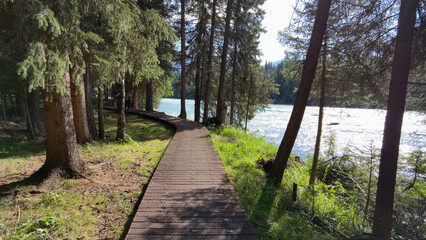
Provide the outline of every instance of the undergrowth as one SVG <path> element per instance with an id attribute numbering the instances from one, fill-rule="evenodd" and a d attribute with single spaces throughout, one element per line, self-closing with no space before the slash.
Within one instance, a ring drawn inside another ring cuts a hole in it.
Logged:
<path id="1" fill-rule="evenodd" d="M 304 239 L 308 240 L 317 239 L 340 239 L 332 231 L 318 226 L 311 222 L 313 193 L 311 188 L 308 188 L 310 162 L 302 163 L 296 163 L 285 171 L 281 187 L 277 189 L 264 177 L 264 173 L 256 166 L 254 161 L 260 158 L 268 159 L 273 158 L 277 151 L 277 147 L 267 143 L 262 139 L 231 127 L 212 131 L 212 140 L 225 166 L 227 172 L 250 220 L 254 225 L 260 239 Z M 336 193 L 344 191 L 341 185 L 326 185 L 318 181 L 315 191 L 315 214 L 329 223 L 335 228 L 347 234 L 364 232 L 368 226 L 357 211 L 356 204 L 343 202 Z M 293 183 L 298 184 L 298 200 L 294 203 L 291 196 Z"/>
<path id="2" fill-rule="evenodd" d="M 34 187 L 22 187 L 14 190 L 15 196 L 0 198 L 0 240 L 31 239 L 119 239 L 125 229 L 125 224 L 128 218 L 132 214 L 133 208 L 141 193 L 142 186 L 147 183 L 166 148 L 173 134 L 173 130 L 159 123 L 133 116 L 126 116 L 126 125 L 127 141 L 114 141 L 116 132 L 116 114 L 107 111 L 105 117 L 105 126 L 107 141 L 101 141 L 79 145 L 80 156 L 87 166 L 93 166 L 88 171 L 88 176 L 93 182 L 82 179 L 63 179 L 50 189 L 43 189 L 34 191 Z M 0 161 L 2 166 L 11 170 L 5 171 L 3 177 L 8 177 L 8 172 L 17 174 L 32 166 L 34 170 L 44 162 L 44 144 L 42 140 L 13 141 L 13 146 L 3 142 L 8 140 L 0 140 Z M 104 174 L 114 174 L 109 176 Z"/>

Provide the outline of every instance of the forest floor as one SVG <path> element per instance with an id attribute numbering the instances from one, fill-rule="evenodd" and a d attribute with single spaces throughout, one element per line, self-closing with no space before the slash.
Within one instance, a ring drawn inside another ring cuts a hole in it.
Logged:
<path id="1" fill-rule="evenodd" d="M 51 186 L 38 187 L 34 186 L 20 187 L 7 194 L 0 195 L 0 239 L 119 239 L 123 237 L 129 224 L 135 205 L 138 201 L 145 185 L 147 184 L 167 145 L 174 133 L 173 130 L 161 124 L 140 118 L 136 116 L 126 116 L 126 125 L 127 141 L 115 141 L 116 123 L 116 115 L 111 112 L 106 112 L 105 123 L 107 141 L 79 145 L 79 152 L 88 170 L 87 175 L 90 179 L 63 179 Z M 33 140 L 28 140 L 24 134 L 25 123 L 21 121 L 0 121 L 0 185 L 24 179 L 41 167 L 45 159 L 45 141 L 43 137 Z"/>

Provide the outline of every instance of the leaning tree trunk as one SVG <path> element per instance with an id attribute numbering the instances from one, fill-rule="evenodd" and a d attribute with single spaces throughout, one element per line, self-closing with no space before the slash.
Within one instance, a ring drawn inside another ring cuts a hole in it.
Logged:
<path id="1" fill-rule="evenodd" d="M 186 93 L 185 88 L 186 82 L 185 84 L 186 78 L 186 68 L 185 57 L 186 53 L 185 40 L 185 0 L 181 0 L 181 80 L 180 84 L 181 90 L 181 109 L 179 117 L 183 119 L 186 119 L 187 117 L 185 103 L 185 95 Z"/>
<path id="2" fill-rule="evenodd" d="M 103 89 L 103 83 L 102 79 L 100 79 L 98 85 L 98 95 L 97 99 L 98 103 L 98 118 L 99 134 L 98 136 L 100 140 L 105 140 L 105 131 L 104 122 L 103 105 L 103 101 L 104 99 L 103 94 L 104 96 Z"/>
<path id="3" fill-rule="evenodd" d="M 153 111 L 153 91 L 152 82 L 148 82 L 147 84 L 146 82 L 146 101 L 145 110 L 148 111 Z"/>
<path id="4" fill-rule="evenodd" d="M 331 3 L 331 0 L 319 0 L 312 34 L 306 58 L 304 65 L 301 79 L 292 113 L 283 138 L 277 153 L 276 159 L 273 163 L 271 173 L 267 176 L 274 181 L 275 185 L 279 186 L 282 180 L 284 169 L 286 168 L 288 160 L 300 127 L 309 96 L 317 65 L 324 34 L 326 29 L 328 16 Z"/>
<path id="5" fill-rule="evenodd" d="M 320 94 L 320 99 L 319 114 L 317 132 L 315 147 L 312 166 L 310 175 L 309 184 L 310 185 L 314 185 L 316 178 L 318 163 L 321 139 L 322 131 L 323 116 L 324 106 L 325 94 L 326 72 L 326 65 L 327 43 L 327 39 L 325 36 L 323 49 L 322 66 Z"/>
<path id="6" fill-rule="evenodd" d="M 49 177 L 82 177 L 85 171 L 85 167 L 84 163 L 80 158 L 77 145 L 76 136 L 73 118 L 73 111 L 72 107 L 71 96 L 67 95 L 62 96 L 55 92 L 47 92 L 44 89 L 43 93 L 46 136 L 46 160 L 43 166 L 30 177 L 29 180 L 35 183 L 39 183 Z M 68 91 L 70 91 L 70 79 L 69 68 L 67 67 L 65 74 L 65 84 Z"/>
<path id="7" fill-rule="evenodd" d="M 74 118 L 74 122 L 77 140 L 78 143 L 84 143 L 88 142 L 92 140 L 88 126 L 87 118 L 86 103 L 84 93 L 84 83 L 82 78 L 77 80 L 78 82 L 71 81 L 71 92 L 72 106 Z"/>
<path id="8" fill-rule="evenodd" d="M 224 38 L 222 50 L 221 61 L 221 65 L 219 81 L 218 94 L 217 101 L 216 116 L 218 120 L 218 125 L 226 124 L 226 109 L 224 96 L 225 78 L 227 70 L 227 60 L 229 44 L 230 30 L 230 21 L 232 16 L 232 12 L 233 0 L 228 0 L 226 11 L 225 28 Z"/>
<path id="9" fill-rule="evenodd" d="M 84 81 L 85 98 L 86 106 L 86 111 L 88 127 L 91 139 L 95 139 L 96 137 L 97 130 L 96 129 L 96 124 L 93 112 L 93 108 L 92 97 L 91 92 L 92 94 L 92 73 L 89 69 L 84 76 L 83 75 Z"/>
<path id="10" fill-rule="evenodd" d="M 215 26 L 216 24 L 216 10 L 217 0 L 213 0 L 212 13 L 211 27 L 210 36 L 209 48 L 207 64 L 207 79 L 204 88 L 204 105 L 203 118 L 203 122 L 206 122 L 208 118 L 209 104 L 210 87 L 211 83 L 212 73 L 212 63 L 214 47 Z"/>
<path id="11" fill-rule="evenodd" d="M 395 49 L 390 83 L 384 132 L 379 171 L 378 184 L 376 196 L 376 203 L 373 224 L 373 233 L 383 240 L 390 239 L 391 235 L 395 185 L 396 181 L 396 175 L 402 124 L 404 112 L 409 71 L 412 46 L 416 16 L 416 10 L 420 0 L 402 0 L 400 9 Z"/>

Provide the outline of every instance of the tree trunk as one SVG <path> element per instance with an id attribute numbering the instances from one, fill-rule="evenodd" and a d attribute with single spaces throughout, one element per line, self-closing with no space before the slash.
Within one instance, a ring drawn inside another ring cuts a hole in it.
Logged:
<path id="1" fill-rule="evenodd" d="M 86 105 L 86 110 L 88 126 L 90 137 L 92 140 L 96 138 L 96 134 L 97 132 L 96 128 L 96 124 L 93 112 L 92 93 L 92 73 L 89 68 L 83 76 L 84 80 L 85 99 Z"/>
<path id="2" fill-rule="evenodd" d="M 2 106 L 3 120 L 5 121 L 7 120 L 6 109 L 6 97 L 7 96 L 3 95 L 2 100 Z"/>
<path id="3" fill-rule="evenodd" d="M 309 46 L 306 58 L 304 65 L 301 79 L 292 113 L 282 141 L 279 148 L 276 159 L 273 163 L 271 173 L 267 176 L 272 179 L 277 187 L 281 184 L 283 173 L 285 168 L 299 130 L 301 124 L 313 81 L 317 65 L 324 34 L 326 29 L 328 16 L 331 3 L 331 0 L 319 0 L 318 7 L 316 14 L 315 21 Z"/>
<path id="4" fill-rule="evenodd" d="M 33 125 L 32 118 L 32 117 L 30 113 L 28 103 L 28 98 L 27 91 L 24 87 L 23 92 L 25 99 L 25 114 L 27 126 L 27 131 L 30 137 L 30 139 L 35 139 L 36 133 L 36 131 Z"/>
<path id="5" fill-rule="evenodd" d="M 227 68 L 226 70 L 229 44 L 230 30 L 230 21 L 232 16 L 232 12 L 233 0 L 228 0 L 226 11 L 225 28 L 224 38 L 222 52 L 221 61 L 221 65 L 219 83 L 217 102 L 216 115 L 219 125 L 226 124 L 226 109 L 224 95 L 225 79 Z"/>
<path id="6" fill-rule="evenodd" d="M 73 118 L 73 111 L 71 99 L 71 96 L 67 95 L 62 96 L 55 92 L 46 92 L 44 89 L 43 93 L 46 135 L 46 160 L 43 166 L 31 176 L 30 175 L 29 181 L 39 183 L 45 179 L 51 177 L 82 177 L 86 169 L 84 163 L 80 158 L 77 145 L 76 136 Z M 70 91 L 70 77 L 69 68 L 67 67 L 65 74 L 65 84 L 68 91 Z"/>
<path id="7" fill-rule="evenodd" d="M 250 83 L 248 91 L 248 97 L 246 111 L 245 122 L 245 126 L 244 131 L 247 132 L 247 128 L 248 120 L 249 110 L 251 99 L 253 83 L 253 74 L 254 73 L 250 72 Z"/>
<path id="8" fill-rule="evenodd" d="M 370 201 L 371 189 L 372 180 L 373 170 L 374 149 L 373 143 L 371 143 L 370 147 L 370 151 L 369 168 L 369 177 L 368 181 L 366 199 L 366 203 L 364 211 L 365 216 L 368 216 L 368 210 Z"/>
<path id="9" fill-rule="evenodd" d="M 391 239 L 393 209 L 397 166 L 402 123 L 405 105 L 407 87 L 412 46 L 416 16 L 416 10 L 420 0 L 402 0 L 401 3 L 396 41 L 389 92 L 384 132 L 379 171 L 378 184 L 376 196 L 376 203 L 373 224 L 373 233 L 383 240 Z"/>
<path id="10" fill-rule="evenodd" d="M 313 185 L 315 183 L 317 171 L 319 154 L 320 148 L 321 139 L 322 131 L 323 116 L 324 106 L 325 94 L 326 72 L 326 65 L 327 43 L 327 37 L 325 37 L 324 42 L 323 52 L 322 63 L 322 67 L 320 97 L 319 115 L 316 140 L 314 153 L 312 166 L 310 175 L 309 184 L 309 185 Z"/>
<path id="11" fill-rule="evenodd" d="M 153 111 L 153 91 L 152 82 L 148 82 L 147 84 L 146 82 L 146 101 L 145 110 L 148 111 Z"/>
<path id="12" fill-rule="evenodd" d="M 26 109 L 25 92 L 22 90 L 17 90 L 16 97 L 16 102 L 17 116 L 24 117 L 26 114 Z"/>
<path id="13" fill-rule="evenodd" d="M 237 4 L 235 16 L 236 20 L 235 19 L 234 30 L 234 37 L 235 35 L 234 44 L 233 61 L 231 83 L 231 92 L 230 113 L 230 125 L 232 126 L 234 122 L 235 105 L 236 99 L 236 78 L 237 72 L 236 74 L 237 63 L 237 59 L 238 53 L 237 55 L 238 47 L 238 33 L 240 9 L 241 0 L 237 0 Z"/>
<path id="14" fill-rule="evenodd" d="M 206 122 L 208 118 L 209 105 L 209 101 L 210 87 L 212 75 L 212 62 L 214 47 L 214 37 L 215 33 L 216 17 L 216 10 L 217 0 L 213 0 L 212 13 L 211 27 L 210 36 L 209 48 L 207 64 L 207 79 L 204 88 L 204 105 L 203 118 L 203 122 Z"/>
<path id="15" fill-rule="evenodd" d="M 86 105 L 84 93 L 84 83 L 82 79 L 78 79 L 76 84 L 73 80 L 71 83 L 71 94 L 73 114 L 74 118 L 74 122 L 77 140 L 78 143 L 84 143 L 88 142 L 92 140 L 90 134 L 88 126 L 87 118 Z"/>
<path id="16" fill-rule="evenodd" d="M 139 86 L 133 86 L 132 95 L 133 99 L 132 100 L 132 108 L 135 109 L 139 109 L 139 98 L 138 94 L 139 90 Z"/>
<path id="17" fill-rule="evenodd" d="M 42 126 L 42 122 L 40 114 L 40 96 L 41 90 L 42 89 L 38 88 L 31 91 L 28 95 L 28 99 L 27 104 L 28 102 L 29 113 L 31 117 L 32 125 L 35 131 L 36 136 L 40 133 Z"/>
<path id="18" fill-rule="evenodd" d="M 117 84 L 118 94 L 117 113 L 118 111 L 117 118 L 117 134 L 116 139 L 122 140 L 126 140 L 125 135 L 125 76 L 123 76 L 122 80 Z"/>
<path id="19" fill-rule="evenodd" d="M 99 135 L 98 135 L 100 140 L 105 140 L 105 130 L 104 123 L 103 104 L 103 99 L 104 101 L 103 94 L 103 80 L 101 79 L 99 79 L 98 88 L 98 98 L 97 96 L 98 103 L 98 121 L 99 131 Z"/>
<path id="20" fill-rule="evenodd" d="M 201 4 L 202 10 L 201 8 L 201 13 L 199 16 L 199 23 L 197 37 L 197 49 L 196 64 L 195 87 L 195 96 L 194 117 L 194 121 L 200 123 L 201 105 L 201 76 L 202 78 L 201 69 L 201 61 L 203 57 L 204 53 L 203 35 L 204 35 L 206 27 L 206 21 L 205 14 L 206 16 L 205 8 L 204 3 L 205 5 L 205 1 L 202 1 Z"/>
<path id="21" fill-rule="evenodd" d="M 185 84 L 186 78 L 186 68 L 185 57 L 186 53 L 185 40 L 185 0 L 181 0 L 181 80 L 180 84 L 181 90 L 181 109 L 179 117 L 183 119 L 186 119 L 187 117 L 185 105 L 185 95 L 186 93 L 185 88 L 186 82 Z"/>

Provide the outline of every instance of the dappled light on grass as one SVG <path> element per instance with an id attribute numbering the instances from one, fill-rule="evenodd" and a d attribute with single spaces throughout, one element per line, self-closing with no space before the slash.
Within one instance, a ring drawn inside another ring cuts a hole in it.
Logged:
<path id="1" fill-rule="evenodd" d="M 87 168 L 87 176 L 91 179 L 62 179 L 48 187 L 39 188 L 33 187 L 23 187 L 15 189 L 12 195 L 0 196 L 0 239 L 119 239 L 125 228 L 125 224 L 128 218 L 132 214 L 133 208 L 141 193 L 143 186 L 147 183 L 166 148 L 173 134 L 173 130 L 168 128 L 161 124 L 133 116 L 127 117 L 126 128 L 129 137 L 127 141 L 115 141 L 116 121 L 115 113 L 107 112 L 106 119 L 107 142 L 96 142 L 79 145 L 79 153 Z M 20 170 L 20 174 L 13 176 L 7 176 L 7 172 L 0 171 L 2 183 L 18 178 L 23 178 L 35 171 L 37 167 L 31 170 L 22 162 L 31 162 L 32 166 L 37 166 L 42 164 L 45 158 L 42 152 L 43 148 L 38 141 L 27 141 L 27 146 L 36 146 L 41 150 L 33 152 L 32 147 L 27 153 L 0 159 L 1 165 L 10 171 Z M 4 143 L 0 140 L 0 146 Z"/>
<path id="2" fill-rule="evenodd" d="M 262 171 L 253 162 L 261 157 L 265 159 L 273 158 L 277 149 L 260 138 L 255 137 L 242 131 L 231 127 L 212 131 L 213 141 L 225 166 L 225 168 L 245 210 L 254 226 L 260 239 L 338 239 L 338 237 L 319 227 L 310 221 L 310 211 L 312 204 L 312 192 L 308 187 L 310 162 L 303 164 L 297 163 L 293 166 L 289 166 L 285 172 L 282 185 L 278 190 L 266 180 Z M 338 229 L 348 234 L 362 231 L 367 229 L 360 215 L 356 213 L 355 203 L 344 203 L 333 193 L 344 190 L 341 186 L 329 186 L 321 183 L 316 186 L 315 207 L 316 214 L 330 222 Z M 297 183 L 299 187 L 299 198 L 294 204 L 291 198 L 293 183 Z"/>

